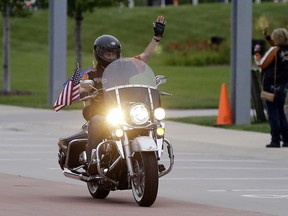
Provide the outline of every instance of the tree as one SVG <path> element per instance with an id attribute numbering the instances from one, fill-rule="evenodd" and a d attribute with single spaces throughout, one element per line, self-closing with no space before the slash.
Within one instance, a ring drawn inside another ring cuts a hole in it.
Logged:
<path id="1" fill-rule="evenodd" d="M 82 30 L 82 22 L 84 18 L 83 13 L 87 11 L 92 12 L 93 12 L 94 8 L 97 7 L 105 7 L 114 6 L 121 2 L 121 0 L 68 0 L 68 14 L 69 16 L 74 18 L 75 20 L 75 40 L 76 62 L 78 62 L 81 69 L 82 63 L 82 42 L 81 38 Z"/>
<path id="2" fill-rule="evenodd" d="M 32 14 L 32 12 L 29 8 L 25 3 L 31 3 L 31 0 L 0 0 L 0 10 L 2 14 L 3 20 L 3 89 L 3 93 L 11 93 L 10 76 L 10 69 L 9 65 L 10 59 L 10 24 L 9 20 L 10 16 L 20 16 L 24 17 Z M 127 0 L 68 0 L 68 15 L 75 18 L 75 39 L 76 57 L 76 61 L 79 62 L 80 68 L 82 64 L 82 48 L 81 33 L 81 29 L 83 18 L 83 13 L 87 11 L 92 12 L 95 7 L 103 7 L 114 6 L 121 2 L 127 2 Z M 48 0 L 37 0 L 34 5 L 44 8 L 48 7 Z"/>
<path id="3" fill-rule="evenodd" d="M 11 91 L 10 78 L 10 69 L 9 65 L 10 57 L 10 22 L 9 17 L 12 16 L 21 16 L 23 17 L 28 15 L 32 12 L 28 10 L 25 10 L 25 5 L 23 1 L 15 0 L 3 0 L 1 1 L 0 2 L 0 11 L 2 12 L 3 22 L 3 88 L 2 92 L 5 93 L 10 93 Z"/>

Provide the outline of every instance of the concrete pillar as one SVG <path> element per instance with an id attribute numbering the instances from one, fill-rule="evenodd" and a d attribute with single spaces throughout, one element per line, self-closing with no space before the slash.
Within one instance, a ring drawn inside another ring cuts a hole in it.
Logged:
<path id="1" fill-rule="evenodd" d="M 232 13 L 231 30 L 232 28 L 231 37 L 231 107 L 232 117 L 235 124 L 250 124 L 251 94 L 251 60 L 252 52 L 251 54 L 252 32 L 252 0 L 240 0 L 238 1 L 232 1 Z"/>
<path id="2" fill-rule="evenodd" d="M 49 0 L 49 73 L 48 96 L 48 105 L 54 105 L 54 103 L 57 99 L 63 88 L 63 84 L 66 79 L 66 69 L 67 37 L 67 0 Z"/>

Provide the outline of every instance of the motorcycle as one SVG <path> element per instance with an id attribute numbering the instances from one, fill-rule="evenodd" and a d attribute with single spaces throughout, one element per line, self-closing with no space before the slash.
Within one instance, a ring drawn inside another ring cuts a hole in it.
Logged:
<path id="1" fill-rule="evenodd" d="M 113 62 L 107 66 L 103 74 L 102 79 L 104 103 L 108 110 L 105 123 L 109 131 L 109 135 L 92 151 L 91 162 L 96 164 L 97 170 L 97 175 L 91 175 L 87 172 L 88 166 L 85 148 L 87 141 L 87 123 L 81 128 L 86 136 L 79 137 L 66 144 L 58 143 L 59 147 L 59 163 L 65 176 L 71 178 L 83 181 L 87 183 L 88 190 L 93 198 L 100 199 L 105 199 L 111 191 L 131 189 L 134 199 L 138 205 L 147 207 L 152 205 L 156 201 L 159 184 L 159 178 L 169 173 L 172 169 L 174 162 L 173 148 L 169 140 L 165 138 L 165 123 L 162 121 L 165 117 L 165 111 L 161 106 L 160 96 L 169 94 L 159 90 L 158 86 L 166 82 L 166 77 L 161 75 L 155 76 L 151 68 L 141 60 L 134 59 L 120 59 Z M 93 81 L 89 80 L 81 81 L 81 87 L 94 89 L 94 93 L 82 99 L 84 101 L 92 99 L 98 94 L 100 90 L 93 87 Z M 160 159 L 166 157 L 165 161 Z"/>

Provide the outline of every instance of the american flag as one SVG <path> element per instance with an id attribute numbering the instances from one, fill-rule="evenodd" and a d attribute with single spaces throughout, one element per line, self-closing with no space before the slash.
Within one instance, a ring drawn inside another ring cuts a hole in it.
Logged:
<path id="1" fill-rule="evenodd" d="M 80 94 L 79 92 L 80 84 L 80 70 L 79 65 L 78 63 L 76 71 L 74 73 L 68 80 L 64 88 L 60 94 L 58 98 L 54 104 L 54 108 L 56 112 L 60 110 L 66 106 L 72 104 L 72 102 L 79 98 Z"/>

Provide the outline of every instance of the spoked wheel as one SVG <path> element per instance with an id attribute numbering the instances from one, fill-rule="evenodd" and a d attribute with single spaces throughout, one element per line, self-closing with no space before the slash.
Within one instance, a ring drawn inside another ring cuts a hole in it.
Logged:
<path id="1" fill-rule="evenodd" d="M 111 190 L 108 190 L 101 188 L 98 187 L 97 184 L 96 184 L 92 182 L 87 182 L 87 186 L 90 193 L 93 198 L 98 199 L 104 199 L 109 195 L 110 191 Z"/>
<path id="2" fill-rule="evenodd" d="M 157 160 L 156 156 L 154 152 L 139 152 L 141 153 L 136 153 L 133 158 L 133 167 L 135 175 L 132 179 L 131 177 L 132 192 L 135 200 L 139 206 L 147 207 L 152 205 L 155 201 L 157 196 L 159 179 L 158 178 L 158 169 Z"/>

